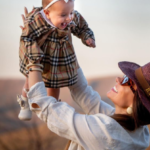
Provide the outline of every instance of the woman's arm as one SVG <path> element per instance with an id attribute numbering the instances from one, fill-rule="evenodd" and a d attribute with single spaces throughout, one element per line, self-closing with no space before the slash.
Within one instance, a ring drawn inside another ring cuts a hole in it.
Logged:
<path id="1" fill-rule="evenodd" d="M 78 80 L 76 84 L 70 87 L 69 88 L 73 99 L 83 110 L 86 114 L 93 114 L 102 113 L 108 115 L 112 115 L 114 112 L 114 108 L 103 101 L 102 101 L 100 96 L 99 93 L 94 90 L 93 89 L 92 87 L 88 85 L 87 81 L 83 73 L 81 68 L 79 69 L 78 70 Z"/>
<path id="2" fill-rule="evenodd" d="M 35 112 L 38 117 L 45 122 L 50 130 L 60 136 L 68 139 L 73 141 L 87 150 L 92 150 L 90 149 L 98 150 L 100 146 L 102 148 L 108 145 L 106 141 L 102 146 L 103 141 L 103 137 L 108 138 L 110 130 L 109 122 L 111 121 L 111 118 L 107 116 L 102 114 L 88 116 L 90 115 L 82 115 L 75 112 L 75 109 L 68 105 L 67 103 L 61 102 L 56 101 L 56 99 L 52 97 L 47 95 L 44 83 L 42 80 L 41 73 L 36 71 L 34 71 L 29 73 L 29 82 L 30 90 L 28 93 L 28 97 L 31 110 Z M 105 132 L 102 130 L 105 129 Z"/>
<path id="3" fill-rule="evenodd" d="M 78 123 L 76 126 L 77 119 L 83 119 L 83 115 L 78 114 L 74 111 L 76 110 L 67 104 L 68 103 L 60 102 L 56 101 L 56 99 L 47 95 L 44 83 L 42 80 L 41 73 L 37 71 L 34 71 L 29 73 L 29 84 L 30 90 L 28 93 L 28 97 L 30 105 L 31 110 L 35 112 L 38 117 L 42 120 L 47 123 L 48 128 L 53 132 L 62 137 L 66 138 L 75 142 L 84 147 L 85 145 L 87 146 L 89 142 L 88 139 L 85 139 L 83 143 L 83 140 L 79 135 L 78 132 L 80 126 Z M 91 131 L 88 131 L 88 135 L 89 137 L 91 133 L 92 135 Z M 86 126 L 86 122 L 84 122 L 83 126 Z M 76 119 L 76 115 L 80 116 Z M 83 134 L 82 132 L 81 135 Z"/>
<path id="4" fill-rule="evenodd" d="M 40 82 L 36 83 L 37 81 L 41 81 L 41 77 L 37 74 L 36 76 L 33 76 L 33 80 L 31 84 L 35 84 L 30 88 L 28 95 L 31 110 L 33 110 L 37 115 L 40 119 L 46 122 L 49 129 L 53 132 L 62 137 L 69 139 L 73 141 L 71 145 L 70 149 L 74 149 L 71 147 L 78 147 L 78 149 L 92 150 L 107 149 L 115 150 L 122 149 L 134 149 L 133 139 L 128 132 L 124 129 L 114 120 L 110 117 L 106 115 L 100 113 L 95 115 L 82 115 L 75 112 L 74 108 L 63 102 L 57 102 L 55 98 L 48 96 L 47 95 L 45 88 L 44 82 Z M 145 135 L 149 137 L 149 135 L 148 128 L 147 130 L 143 129 L 139 129 L 142 130 L 142 135 L 144 130 L 147 134 Z M 37 104 L 38 108 L 33 107 L 33 104 Z M 143 145 L 144 145 L 145 148 L 145 142 Z M 32 77 L 31 75 L 30 78 Z M 118 147 L 119 144 L 119 148 Z"/>

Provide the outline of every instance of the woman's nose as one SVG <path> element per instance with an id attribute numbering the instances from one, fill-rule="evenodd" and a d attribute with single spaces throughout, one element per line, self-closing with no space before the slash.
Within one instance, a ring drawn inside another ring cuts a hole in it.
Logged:
<path id="1" fill-rule="evenodd" d="M 117 77 L 116 80 L 117 83 L 121 83 L 122 79 L 123 78 Z"/>

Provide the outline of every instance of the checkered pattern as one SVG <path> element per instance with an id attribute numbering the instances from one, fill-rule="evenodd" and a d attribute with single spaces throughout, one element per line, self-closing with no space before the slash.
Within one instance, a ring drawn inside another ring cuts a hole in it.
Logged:
<path id="1" fill-rule="evenodd" d="M 36 8 L 30 13 L 29 13 L 27 17 L 25 22 L 25 26 L 20 39 L 20 47 L 19 51 L 20 63 L 20 70 L 26 77 L 28 72 L 25 67 L 30 63 L 36 63 L 40 61 L 41 64 L 43 64 L 44 68 L 42 76 L 45 83 L 46 87 L 54 88 L 58 88 L 75 84 L 77 81 L 77 69 L 79 68 L 76 57 L 74 49 L 72 44 L 71 33 L 72 33 L 79 38 L 81 38 L 82 42 L 86 45 L 85 40 L 89 38 L 89 37 L 94 39 L 94 37 L 93 33 L 81 15 L 76 11 L 75 10 L 74 16 L 74 20 L 68 26 L 65 30 L 60 30 L 51 26 L 45 21 L 40 12 L 41 8 Z M 42 39 L 44 39 L 40 48 L 39 45 L 38 41 Z M 49 35 L 46 33 L 50 32 L 50 34 Z"/>

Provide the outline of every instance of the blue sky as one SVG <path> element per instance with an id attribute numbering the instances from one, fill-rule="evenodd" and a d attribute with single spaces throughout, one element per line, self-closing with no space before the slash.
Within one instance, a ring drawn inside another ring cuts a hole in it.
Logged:
<path id="1" fill-rule="evenodd" d="M 150 61 L 150 1 L 148 0 L 75 0 L 75 9 L 79 11 L 84 17 L 95 34 L 97 47 L 95 49 L 89 48 L 83 45 L 80 40 L 75 37 L 74 36 L 73 41 L 78 60 L 84 72 L 87 77 L 107 76 L 121 73 L 118 68 L 117 63 L 124 60 L 129 61 L 135 62 L 142 65 Z M 30 11 L 34 5 L 36 7 L 41 6 L 41 0 L 24 0 L 26 1 L 18 0 L 10 1 L 6 0 L 4 1 L 0 0 L 0 13 L 1 23 L 0 34 L 1 32 L 0 41 L 0 78 L 22 78 L 23 76 L 19 71 L 19 62 L 18 55 L 19 45 L 19 41 L 21 30 L 18 26 L 22 24 L 21 15 L 24 11 L 23 10 L 24 6 L 27 6 Z"/>

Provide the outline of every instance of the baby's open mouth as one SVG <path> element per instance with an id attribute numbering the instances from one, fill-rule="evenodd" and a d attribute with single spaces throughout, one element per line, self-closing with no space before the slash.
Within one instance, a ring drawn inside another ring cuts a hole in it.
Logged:
<path id="1" fill-rule="evenodd" d="M 67 23 L 61 23 L 61 25 L 63 28 L 67 26 Z"/>

